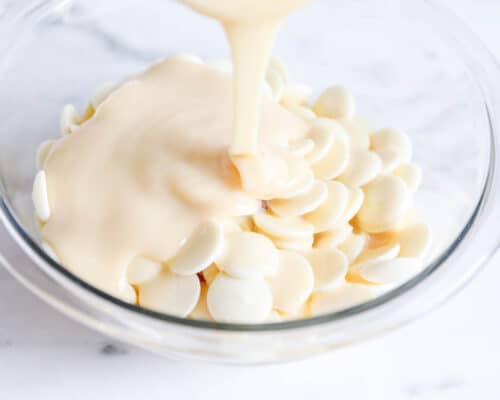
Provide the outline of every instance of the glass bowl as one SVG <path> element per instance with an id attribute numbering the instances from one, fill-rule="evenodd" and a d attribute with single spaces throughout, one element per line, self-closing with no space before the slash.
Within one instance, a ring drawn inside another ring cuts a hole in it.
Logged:
<path id="1" fill-rule="evenodd" d="M 205 57 L 229 57 L 222 30 L 216 23 L 193 13 L 178 2 L 161 0 L 109 0 L 53 1 L 17 0 L 0 3 L 0 216 L 8 233 L 0 243 L 1 260 L 5 267 L 31 290 L 60 311 L 104 333 L 164 355 L 231 363 L 265 363 L 306 357 L 381 333 L 413 319 L 431 309 L 462 287 L 491 256 L 499 244 L 498 222 L 500 217 L 498 144 L 499 127 L 494 105 L 499 105 L 500 79 L 498 67 L 479 41 L 437 1 L 391 0 L 351 1 L 319 1 L 287 20 L 274 51 L 289 66 L 293 81 L 311 84 L 317 92 L 333 83 L 341 83 L 354 91 L 361 113 L 377 127 L 392 126 L 407 130 L 414 144 L 415 158 L 424 171 L 424 181 L 416 202 L 433 227 L 434 239 L 433 252 L 424 270 L 411 280 L 372 301 L 338 312 L 306 320 L 256 325 L 224 324 L 183 319 L 150 311 L 123 302 L 92 287 L 50 259 L 38 245 L 31 196 L 37 146 L 45 139 L 59 137 L 59 113 L 66 102 L 81 108 L 100 85 L 140 71 L 149 64 L 173 52 L 189 52 Z"/>

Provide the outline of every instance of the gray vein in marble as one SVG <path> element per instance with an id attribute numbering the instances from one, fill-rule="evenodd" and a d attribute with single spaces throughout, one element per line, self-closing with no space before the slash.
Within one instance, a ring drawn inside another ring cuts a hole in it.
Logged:
<path id="1" fill-rule="evenodd" d="M 73 29 L 92 36 L 101 41 L 103 45 L 121 57 L 129 58 L 138 61 L 150 62 L 152 60 L 160 58 L 160 54 L 149 52 L 129 46 L 126 42 L 122 41 L 119 37 L 113 35 L 105 30 L 103 27 L 96 23 L 89 22 L 84 24 L 73 26 Z"/>
<path id="2" fill-rule="evenodd" d="M 161 57 L 161 54 L 134 47 L 130 45 L 120 37 L 111 33 L 95 19 L 86 17 L 86 9 L 77 4 L 73 4 L 70 8 L 66 9 L 65 13 L 56 18 L 50 18 L 45 21 L 45 25 L 52 25 L 65 24 L 66 21 L 73 20 L 71 24 L 67 24 L 67 28 L 77 32 L 85 34 L 93 37 L 102 43 L 104 47 L 121 57 L 143 62 L 150 62 Z M 79 21 L 76 24 L 74 20 Z"/>
<path id="3" fill-rule="evenodd" d="M 108 343 L 103 345 L 99 351 L 100 354 L 106 356 L 123 356 L 129 354 L 128 350 L 125 347 L 115 344 Z"/>

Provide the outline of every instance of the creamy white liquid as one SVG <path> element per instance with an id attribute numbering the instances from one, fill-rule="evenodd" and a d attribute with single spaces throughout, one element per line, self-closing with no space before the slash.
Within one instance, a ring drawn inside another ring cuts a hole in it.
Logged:
<path id="1" fill-rule="evenodd" d="M 123 86 L 98 108 L 97 113 L 74 133 L 55 144 L 44 165 L 52 215 L 41 231 L 43 239 L 55 249 L 61 262 L 84 279 L 117 296 L 128 299 L 130 291 L 126 279 L 126 269 L 134 257 L 142 256 L 161 261 L 169 260 L 199 223 L 211 217 L 251 215 L 260 209 L 262 199 L 301 183 L 309 169 L 302 159 L 290 156 L 286 150 L 290 143 L 305 136 L 308 129 L 306 124 L 280 106 L 262 98 L 261 90 L 276 32 L 285 15 L 309 1 L 301 0 L 257 1 L 243 0 L 185 0 L 187 4 L 196 10 L 219 20 L 225 28 L 233 54 L 234 72 L 234 86 L 228 76 L 188 61 L 171 59 L 152 67 L 134 81 Z"/>
<path id="2" fill-rule="evenodd" d="M 98 287 L 123 298 L 127 294 L 126 268 L 135 256 L 143 256 L 162 261 L 169 260 L 199 223 L 208 218 L 218 216 L 250 215 L 260 209 L 262 201 L 243 192 L 238 173 L 228 159 L 227 151 L 232 139 L 232 85 L 230 77 L 207 67 L 182 60 L 170 59 L 153 67 L 116 91 L 99 107 L 96 114 L 76 131 L 56 143 L 44 164 L 52 216 L 41 229 L 43 239 L 52 246 L 63 264 L 80 276 Z M 264 99 L 259 133 L 263 147 L 271 149 L 285 149 L 289 143 L 305 136 L 308 129 L 305 123 L 269 99 Z"/>

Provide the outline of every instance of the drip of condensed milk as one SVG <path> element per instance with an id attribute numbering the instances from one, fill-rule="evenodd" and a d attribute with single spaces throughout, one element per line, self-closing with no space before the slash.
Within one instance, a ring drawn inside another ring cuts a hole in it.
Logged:
<path id="1" fill-rule="evenodd" d="M 273 152 L 261 147 L 259 140 L 260 106 L 262 98 L 262 87 L 277 32 L 284 18 L 295 10 L 312 1 L 310 0 L 274 0 L 270 1 L 236 0 L 227 1 L 213 0 L 184 0 L 184 2 L 199 12 L 217 20 L 223 25 L 231 48 L 234 73 L 233 136 L 229 152 L 232 160 L 240 172 L 243 187 L 246 191 L 262 198 L 271 198 L 279 192 L 285 192 L 290 188 L 305 180 L 304 168 L 297 168 L 297 159 L 289 157 L 285 154 Z"/>

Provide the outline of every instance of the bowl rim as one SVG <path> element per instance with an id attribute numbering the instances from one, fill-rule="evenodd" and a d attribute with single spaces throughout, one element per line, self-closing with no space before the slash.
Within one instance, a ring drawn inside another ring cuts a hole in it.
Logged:
<path id="1" fill-rule="evenodd" d="M 14 237 L 16 244 L 20 241 L 28 247 L 44 265 L 48 266 L 57 274 L 100 300 L 107 302 L 143 317 L 151 318 L 157 321 L 165 322 L 183 326 L 211 331 L 244 332 L 252 333 L 257 332 L 280 332 L 303 328 L 313 327 L 347 319 L 378 308 L 407 293 L 427 280 L 447 260 L 469 235 L 471 229 L 475 224 L 481 211 L 494 191 L 493 180 L 497 168 L 496 164 L 495 129 L 490 106 L 486 101 L 483 105 L 488 121 L 490 151 L 487 172 L 483 178 L 480 195 L 467 221 L 454 240 L 435 258 L 413 278 L 381 295 L 363 303 L 338 311 L 310 318 L 278 322 L 269 322 L 257 324 L 239 324 L 189 319 L 159 312 L 126 302 L 88 283 L 48 256 L 38 243 L 25 231 L 8 202 L 0 192 L 0 215 L 10 235 Z M 438 14 L 447 14 L 447 18 L 452 18 L 459 22 L 462 22 L 448 10 L 434 0 L 424 1 Z M 469 40 L 475 40 L 483 52 L 494 60 L 480 40 L 461 23 L 461 28 L 466 30 L 469 35 Z M 457 292 L 462 286 L 451 288 L 446 298 Z M 478 264 L 474 272 L 480 268 Z"/>

